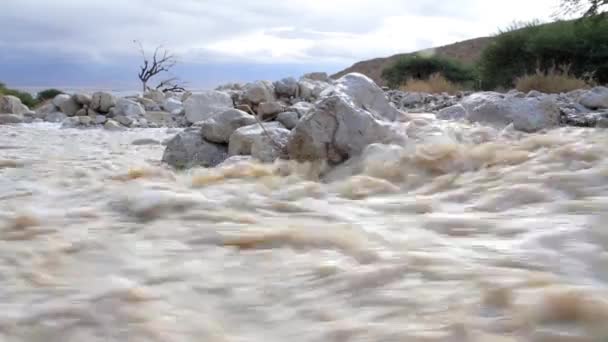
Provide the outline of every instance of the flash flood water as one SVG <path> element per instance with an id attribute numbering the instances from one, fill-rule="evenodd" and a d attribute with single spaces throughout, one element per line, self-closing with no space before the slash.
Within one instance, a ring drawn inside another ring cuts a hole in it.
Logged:
<path id="1" fill-rule="evenodd" d="M 564 127 L 534 134 L 457 122 L 441 122 L 420 118 L 402 126 L 409 139 L 405 146 L 371 145 L 362 156 L 328 172 L 323 167 L 284 161 L 263 165 L 243 160 L 213 169 L 172 170 L 159 162 L 165 147 L 159 143 L 177 133 L 166 129 L 139 129 L 124 131 L 62 129 L 52 124 L 0 125 L 0 342 L 37 342 L 346 341 L 605 341 L 608 336 L 608 215 L 608 134 L 603 130 Z M 147 139 L 147 144 L 132 144 L 139 139 Z"/>

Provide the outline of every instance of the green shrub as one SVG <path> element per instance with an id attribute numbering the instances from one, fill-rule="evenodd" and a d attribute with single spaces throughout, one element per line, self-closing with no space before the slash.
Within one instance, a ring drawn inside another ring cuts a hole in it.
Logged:
<path id="1" fill-rule="evenodd" d="M 389 87 L 396 88 L 404 84 L 409 80 L 426 80 L 435 74 L 439 74 L 443 76 L 449 81 L 455 83 L 462 83 L 474 81 L 475 77 L 474 72 L 472 68 L 451 60 L 439 57 L 428 57 L 417 55 L 403 57 L 391 66 L 383 70 L 382 77 L 386 80 Z"/>
<path id="2" fill-rule="evenodd" d="M 36 97 L 37 102 L 40 103 L 45 102 L 45 101 L 54 99 L 57 95 L 62 94 L 63 94 L 63 92 L 57 89 L 47 89 L 38 93 Z"/>
<path id="3" fill-rule="evenodd" d="M 22 103 L 31 108 L 35 107 L 38 103 L 30 93 L 17 90 L 8 88 L 6 86 L 4 83 L 0 83 L 0 95 L 11 95 L 16 97 L 20 99 Z"/>
<path id="4" fill-rule="evenodd" d="M 532 24 L 521 28 L 512 29 L 500 33 L 495 39 L 482 53 L 479 65 L 481 84 L 484 89 L 494 89 L 498 87 L 512 87 L 516 78 L 535 73 L 537 69 L 545 72 L 556 65 L 569 65 L 572 76 L 585 79 L 592 74 L 599 83 L 608 83 L 608 20 L 597 21 L 590 18 L 576 21 L 560 21 L 543 25 Z"/>

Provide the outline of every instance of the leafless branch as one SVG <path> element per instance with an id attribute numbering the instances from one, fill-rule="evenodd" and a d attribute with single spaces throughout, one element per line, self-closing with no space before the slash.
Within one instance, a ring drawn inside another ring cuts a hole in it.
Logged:
<path id="1" fill-rule="evenodd" d="M 155 49 L 151 61 L 146 54 L 142 44 L 137 40 L 134 42 L 138 45 L 143 61 L 138 74 L 138 77 L 142 83 L 143 93 L 149 89 L 147 84 L 150 79 L 159 74 L 165 72 L 169 72 L 177 63 L 176 57 L 161 46 L 159 46 Z"/>
<path id="2" fill-rule="evenodd" d="M 167 79 L 163 80 L 157 85 L 155 89 L 164 92 L 164 93 L 169 92 L 185 92 L 186 90 L 184 86 L 185 86 L 185 82 L 181 82 L 178 77 L 174 77 Z"/>

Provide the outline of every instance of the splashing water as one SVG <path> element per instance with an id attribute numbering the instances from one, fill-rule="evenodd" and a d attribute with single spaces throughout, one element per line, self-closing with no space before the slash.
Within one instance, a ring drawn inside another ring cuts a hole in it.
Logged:
<path id="1" fill-rule="evenodd" d="M 372 145 L 360 156 L 330 171 L 319 165 L 280 161 L 270 165 L 242 162 L 221 168 L 175 172 L 160 164 L 163 146 L 130 144 L 141 137 L 162 140 L 172 135 L 164 129 L 146 129 L 123 132 L 61 129 L 51 123 L 0 127 L 0 340 L 5 341 L 351 341 L 597 341 L 608 336 L 608 233 L 604 228 L 608 198 L 608 134 L 597 129 L 562 128 L 535 134 L 523 134 L 512 130 L 421 118 L 402 124 L 408 143 L 403 146 Z"/>

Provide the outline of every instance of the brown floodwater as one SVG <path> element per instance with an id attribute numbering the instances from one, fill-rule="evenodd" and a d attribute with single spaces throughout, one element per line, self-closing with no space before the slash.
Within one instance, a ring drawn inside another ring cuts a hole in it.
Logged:
<path id="1" fill-rule="evenodd" d="M 601 129 L 561 128 L 533 134 L 455 122 L 440 122 L 422 117 L 398 127 L 408 137 L 406 146 L 370 146 L 363 156 L 330 171 L 322 165 L 281 162 L 266 165 L 242 162 L 215 169 L 198 169 L 176 172 L 160 164 L 163 145 L 132 145 L 136 139 L 165 139 L 176 133 L 162 128 L 118 131 L 62 129 L 52 124 L 0 126 L 0 342 L 41 342 L 338 341 L 608 341 L 608 133 Z"/>

